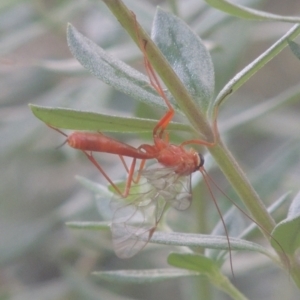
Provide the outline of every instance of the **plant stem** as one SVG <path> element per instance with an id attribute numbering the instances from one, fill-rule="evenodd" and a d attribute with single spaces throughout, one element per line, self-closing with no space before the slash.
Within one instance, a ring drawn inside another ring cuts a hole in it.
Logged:
<path id="1" fill-rule="evenodd" d="M 267 211 L 264 205 L 256 192 L 253 188 L 243 172 L 229 151 L 223 143 L 219 140 L 217 144 L 213 147 L 207 148 L 228 180 L 243 201 L 245 205 L 255 219 L 266 231 L 270 233 L 273 229 L 275 225 L 275 222 Z M 263 232 L 269 240 L 270 236 Z"/>

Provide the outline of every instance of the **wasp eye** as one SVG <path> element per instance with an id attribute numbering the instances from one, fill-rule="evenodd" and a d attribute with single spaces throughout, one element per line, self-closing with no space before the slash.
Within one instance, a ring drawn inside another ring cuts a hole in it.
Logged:
<path id="1" fill-rule="evenodd" d="M 199 165 L 197 166 L 197 170 L 198 169 L 204 165 L 205 159 L 204 161 L 204 156 L 200 153 L 198 153 L 199 159 Z"/>

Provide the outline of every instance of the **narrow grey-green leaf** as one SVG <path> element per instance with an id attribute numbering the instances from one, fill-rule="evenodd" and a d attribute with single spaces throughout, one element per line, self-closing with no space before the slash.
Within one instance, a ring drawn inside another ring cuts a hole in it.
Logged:
<path id="1" fill-rule="evenodd" d="M 207 112 L 214 92 L 214 70 L 211 57 L 202 40 L 181 20 L 175 16 L 164 11 L 158 8 L 154 19 L 152 31 L 152 37 L 154 41 L 160 49 L 178 76 L 184 84 L 189 92 L 199 105 L 204 112 Z"/>
<path id="2" fill-rule="evenodd" d="M 253 20 L 258 20 L 263 21 L 261 20 L 271 21 L 269 20 L 280 21 L 284 22 L 299 23 L 300 22 L 300 18 L 299 17 L 291 16 L 285 16 L 268 13 L 263 11 L 257 10 L 240 5 L 231 3 L 231 2 L 224 0 L 205 0 L 208 4 L 222 11 L 237 17 Z"/>
<path id="3" fill-rule="evenodd" d="M 96 222 L 78 221 L 74 221 L 70 222 L 66 222 L 66 226 L 67 226 L 73 229 L 77 229 L 92 230 L 100 230 L 109 229 L 110 227 L 110 223 L 108 222 Z"/>
<path id="4" fill-rule="evenodd" d="M 164 280 L 198 275 L 198 273 L 184 270 L 174 269 L 145 269 L 143 270 L 123 270 L 111 271 L 93 272 L 92 274 L 100 278 L 110 282 L 137 283 L 147 283 L 164 281 Z"/>
<path id="5" fill-rule="evenodd" d="M 288 214 L 288 219 L 292 219 L 297 218 L 300 216 L 300 191 L 293 200 L 289 209 Z"/>
<path id="6" fill-rule="evenodd" d="M 218 106 L 225 101 L 228 97 L 242 86 L 246 82 L 260 69 L 268 62 L 281 52 L 287 45 L 287 41 L 293 39 L 299 35 L 300 31 L 300 25 L 298 24 L 292 27 L 289 31 L 257 58 L 238 73 L 230 80 L 220 92 L 216 98 L 213 106 Z"/>
<path id="7" fill-rule="evenodd" d="M 155 232 L 152 237 L 150 241 L 152 243 L 162 244 L 169 245 L 177 246 L 198 247 L 203 247 L 213 249 L 217 249 L 228 250 L 228 242 L 226 236 L 216 236 L 200 234 L 193 234 L 173 232 L 172 233 L 162 232 Z M 271 253 L 265 248 L 255 243 L 240 239 L 230 237 L 230 244 L 231 250 L 253 251 L 261 253 L 273 259 L 272 253 Z"/>
<path id="8" fill-rule="evenodd" d="M 292 41 L 288 41 L 289 46 L 293 54 L 300 60 L 300 45 Z"/>
<path id="9" fill-rule="evenodd" d="M 77 130 L 82 130 L 108 132 L 152 132 L 158 121 L 157 120 L 126 117 L 114 116 L 91 112 L 74 110 L 63 108 L 54 108 L 32 105 L 30 107 L 35 116 L 48 125 L 58 128 Z M 172 122 L 168 125 L 168 130 L 190 131 L 191 130 L 189 126 L 184 124 Z"/>
<path id="10" fill-rule="evenodd" d="M 147 77 L 131 67 L 107 54 L 103 49 L 81 34 L 70 24 L 68 27 L 67 35 L 68 43 L 70 50 L 74 56 L 82 65 L 84 67 L 95 76 L 109 85 L 137 100 L 157 106 L 163 107 L 165 106 L 161 98 L 150 84 Z"/>
<path id="11" fill-rule="evenodd" d="M 272 245 L 276 250 L 281 251 L 283 250 L 286 254 L 294 254 L 296 250 L 300 247 L 300 191 L 294 199 L 290 207 L 287 218 L 280 222 L 275 228 L 272 233 L 272 235 L 276 241 L 272 239 L 271 242 Z"/>

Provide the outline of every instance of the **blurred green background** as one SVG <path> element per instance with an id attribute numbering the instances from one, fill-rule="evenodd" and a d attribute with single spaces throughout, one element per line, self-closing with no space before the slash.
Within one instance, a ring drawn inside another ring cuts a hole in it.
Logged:
<path id="1" fill-rule="evenodd" d="M 170 249 L 157 250 L 153 255 L 147 249 L 133 259 L 124 261 L 117 258 L 113 252 L 109 232 L 94 233 L 73 231 L 63 224 L 67 221 L 100 221 L 94 196 L 75 179 L 76 174 L 98 182 L 106 183 L 82 154 L 66 146 L 55 150 L 64 140 L 61 136 L 44 125 L 31 114 L 28 103 L 55 107 L 56 106 L 129 116 L 159 117 L 161 113 L 152 110 L 113 90 L 84 71 L 72 57 L 68 49 L 66 39 L 66 26 L 69 21 L 80 31 L 116 57 L 138 68 L 143 67 L 140 53 L 101 1 L 83 0 L 72 1 L 2 0 L 0 4 L 0 137 L 0 299 L 173 299 L 201 299 L 200 291 L 195 289 L 197 281 L 193 279 L 176 280 L 146 285 L 114 285 L 94 279 L 90 272 L 100 270 L 166 267 L 166 256 Z M 299 136 L 300 63 L 287 48 L 259 72 L 224 104 L 220 113 L 220 129 L 224 134 L 228 145 L 262 197 L 268 205 L 288 190 L 295 194 L 299 188 L 300 151 Z M 209 7 L 200 0 L 178 1 L 178 13 L 210 46 L 216 74 L 216 93 L 237 72 L 253 60 L 286 32 L 293 24 L 269 22 L 252 22 L 230 17 Z M 289 277 L 260 257 L 256 258 L 254 264 L 247 265 L 248 257 L 244 254 L 234 258 L 236 276 L 235 283 L 250 299 L 296 299 L 299 294 Z M 149 32 L 157 4 L 171 11 L 173 1 L 125 1 L 136 14 L 139 21 Z M 270 1 L 238 1 L 274 13 L 288 15 L 300 15 L 300 2 L 296 0 Z M 113 179 L 119 179 L 123 171 L 113 156 L 105 156 L 99 159 Z M 263 104 L 274 98 L 289 99 L 289 95 L 294 97 L 254 120 L 256 111 L 248 110 L 254 107 L 260 112 Z M 195 232 L 191 209 L 181 214 L 183 219 L 178 216 L 177 230 Z M 127 134 L 114 136 L 135 145 L 151 138 L 151 134 L 140 136 Z M 211 174 L 227 192 L 227 183 L 217 170 L 212 170 Z M 208 231 L 219 219 L 213 206 L 212 213 L 207 221 Z M 215 299 L 228 299 L 221 293 L 213 291 Z M 200 199 L 210 206 L 208 194 Z M 284 208 L 278 215 L 279 220 L 287 212 Z M 190 224 L 179 220 L 189 220 Z"/>

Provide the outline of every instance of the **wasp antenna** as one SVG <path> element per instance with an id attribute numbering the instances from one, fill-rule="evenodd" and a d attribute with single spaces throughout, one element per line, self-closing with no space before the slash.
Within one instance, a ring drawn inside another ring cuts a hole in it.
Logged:
<path id="1" fill-rule="evenodd" d="M 66 137 L 66 140 L 60 145 L 55 148 L 56 149 L 58 149 L 64 146 L 68 141 L 68 135 L 59 129 L 54 127 L 51 127 L 53 126 L 47 124 L 47 126 L 61 134 Z"/>
<path id="2" fill-rule="evenodd" d="M 234 274 L 233 267 L 232 250 L 229 236 L 228 232 L 222 213 L 216 200 L 213 194 L 212 189 L 209 182 L 210 176 L 209 178 L 208 174 L 205 169 L 201 166 L 199 169 L 202 175 L 208 189 L 210 195 L 216 208 L 219 215 L 224 228 L 225 233 L 228 244 L 229 257 L 230 263 L 230 267 L 233 278 L 235 278 Z"/>
<path id="3" fill-rule="evenodd" d="M 281 251 L 283 255 L 283 259 L 284 265 L 285 263 L 289 270 L 291 270 L 290 260 L 289 259 L 283 248 L 279 242 L 274 238 L 270 232 L 269 232 L 262 226 L 252 217 L 238 205 L 223 191 L 209 175 L 203 167 L 201 171 L 203 171 L 202 175 L 205 174 L 205 176 L 204 178 L 207 183 L 208 179 L 220 192 L 223 195 L 235 206 L 238 210 L 250 220 L 254 223 L 271 239 L 276 243 L 281 250 Z M 222 221 L 223 225 L 224 225 L 223 219 Z"/>
<path id="4" fill-rule="evenodd" d="M 56 148 L 55 146 L 55 149 L 59 149 L 65 145 L 68 141 L 68 137 L 62 144 L 57 146 Z"/>

